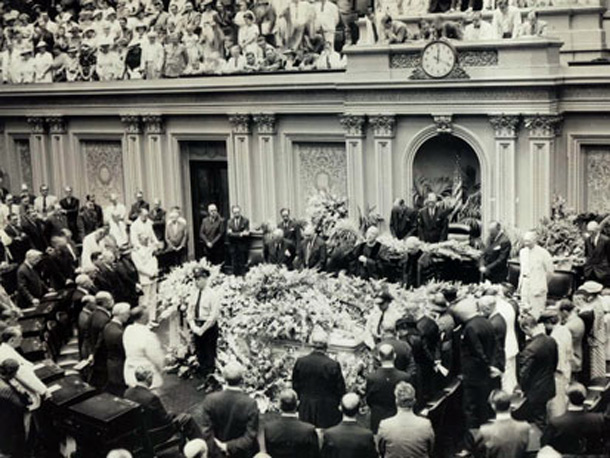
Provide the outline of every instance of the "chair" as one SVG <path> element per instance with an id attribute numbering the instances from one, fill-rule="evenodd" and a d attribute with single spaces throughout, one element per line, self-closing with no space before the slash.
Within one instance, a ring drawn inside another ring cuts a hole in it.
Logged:
<path id="1" fill-rule="evenodd" d="M 147 431 L 147 435 L 149 447 L 150 456 L 158 457 L 173 456 L 182 449 L 185 441 L 181 433 L 173 422 L 160 427 L 151 429 Z"/>

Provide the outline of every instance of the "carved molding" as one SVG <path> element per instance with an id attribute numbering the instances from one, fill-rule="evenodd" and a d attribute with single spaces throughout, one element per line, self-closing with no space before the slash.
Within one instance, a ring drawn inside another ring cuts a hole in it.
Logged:
<path id="1" fill-rule="evenodd" d="M 530 133 L 530 137 L 535 138 L 555 137 L 555 136 L 559 135 L 562 121 L 562 117 L 557 115 L 535 115 L 533 116 L 526 116 L 524 119 L 524 124 Z"/>
<path id="2" fill-rule="evenodd" d="M 421 66 L 421 52 L 415 53 L 402 53 L 392 54 L 390 57 L 390 68 L 415 68 Z"/>
<path id="3" fill-rule="evenodd" d="M 66 125 L 66 119 L 62 116 L 57 115 L 55 116 L 50 116 L 46 118 L 46 123 L 49 129 L 49 133 L 57 135 L 64 134 L 67 132 Z"/>
<path id="4" fill-rule="evenodd" d="M 142 122 L 144 126 L 144 132 L 147 134 L 163 134 L 163 119 L 161 115 L 155 114 L 147 114 L 142 116 Z"/>
<path id="5" fill-rule="evenodd" d="M 393 138 L 395 134 L 395 127 L 396 121 L 394 115 L 373 115 L 369 117 L 369 123 L 373 128 L 375 137 Z"/>
<path id="6" fill-rule="evenodd" d="M 253 121 L 256 125 L 258 134 L 263 134 L 272 135 L 276 133 L 276 119 L 275 114 L 267 113 L 262 113 L 258 114 L 254 114 L 252 117 Z"/>
<path id="7" fill-rule="evenodd" d="M 27 122 L 30 126 L 31 133 L 34 134 L 44 134 L 46 130 L 46 127 L 44 118 L 42 117 L 32 116 L 34 117 L 29 117 L 27 118 Z"/>
<path id="8" fill-rule="evenodd" d="M 452 115 L 434 115 L 433 117 L 436 127 L 437 133 L 442 134 L 451 134 L 453 130 L 452 123 Z"/>
<path id="9" fill-rule="evenodd" d="M 364 115 L 344 114 L 340 116 L 340 122 L 344 129 L 346 137 L 364 137 L 364 133 L 365 117 Z"/>
<path id="10" fill-rule="evenodd" d="M 249 114 L 231 114 L 228 119 L 232 127 L 233 133 L 244 134 L 250 134 L 251 132 L 250 128 L 251 122 L 251 118 Z"/>
<path id="11" fill-rule="evenodd" d="M 470 75 L 462 68 L 457 64 L 450 73 L 445 77 L 440 79 L 446 80 L 457 79 L 470 79 Z M 421 67 L 416 67 L 409 77 L 410 80 L 439 80 L 439 78 L 434 78 L 429 76 Z"/>
<path id="12" fill-rule="evenodd" d="M 498 50 L 482 50 L 480 51 L 459 51 L 459 64 L 464 67 L 475 67 L 498 66 Z"/>
<path id="13" fill-rule="evenodd" d="M 121 121 L 124 125 L 125 133 L 130 134 L 141 134 L 142 132 L 141 121 L 141 117 L 138 115 L 127 114 L 129 115 L 121 115 Z"/>
<path id="14" fill-rule="evenodd" d="M 494 129 L 496 138 L 515 138 L 519 127 L 520 117 L 515 115 L 494 115 L 489 117 L 490 123 Z"/>

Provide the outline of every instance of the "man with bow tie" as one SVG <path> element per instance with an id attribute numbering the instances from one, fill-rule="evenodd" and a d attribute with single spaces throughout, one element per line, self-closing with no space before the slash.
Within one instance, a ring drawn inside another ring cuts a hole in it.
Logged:
<path id="1" fill-rule="evenodd" d="M 231 259 L 234 275 L 242 275 L 246 273 L 248 258 L 249 243 L 250 243 L 249 237 L 250 233 L 249 220 L 241 215 L 241 208 L 237 205 L 232 206 L 232 213 L 233 217 L 228 221 L 227 234 L 229 239 Z"/>
<path id="2" fill-rule="evenodd" d="M 504 232 L 499 222 L 493 220 L 489 226 L 489 238 L 482 255 L 481 262 L 480 271 L 484 279 L 488 280 L 492 283 L 501 283 L 507 280 L 508 273 L 508 262 L 512 246 L 510 241 Z"/>
<path id="3" fill-rule="evenodd" d="M 210 204 L 208 207 L 208 215 L 202 221 L 199 234 L 203 247 L 204 256 L 213 264 L 221 264 L 224 260 L 224 240 L 223 236 L 225 231 L 225 223 L 223 218 L 221 217 L 215 204 Z"/>
<path id="4" fill-rule="evenodd" d="M 418 236 L 420 240 L 429 243 L 436 243 L 447 240 L 449 222 L 446 213 L 437 204 L 437 196 L 433 193 L 429 193 L 426 199 L 424 207 L 419 211 L 418 220 Z"/>

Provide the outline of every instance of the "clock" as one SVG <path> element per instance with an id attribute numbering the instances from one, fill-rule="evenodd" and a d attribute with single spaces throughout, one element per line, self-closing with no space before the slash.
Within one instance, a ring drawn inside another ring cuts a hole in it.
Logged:
<path id="1" fill-rule="evenodd" d="M 438 40 L 440 41 L 433 41 L 426 45 L 422 52 L 421 59 L 421 64 L 422 68 L 427 75 L 432 78 L 438 79 L 446 77 L 453 71 L 457 64 L 457 53 L 454 47 L 449 42 Z"/>

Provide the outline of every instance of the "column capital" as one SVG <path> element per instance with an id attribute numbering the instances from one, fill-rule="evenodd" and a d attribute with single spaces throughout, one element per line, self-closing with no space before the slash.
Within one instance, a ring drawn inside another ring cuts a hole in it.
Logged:
<path id="1" fill-rule="evenodd" d="M 147 134 L 154 134 L 158 135 L 163 133 L 163 119 L 162 115 L 156 114 L 146 114 L 141 117 L 144 128 L 144 132 Z"/>
<path id="2" fill-rule="evenodd" d="M 60 115 L 55 115 L 46 117 L 46 124 L 48 125 L 50 133 L 58 135 L 66 133 L 66 118 Z"/>
<path id="3" fill-rule="evenodd" d="M 552 138 L 559 135 L 561 129 L 562 117 L 558 115 L 541 115 L 537 114 L 532 116 L 525 116 L 524 121 L 524 125 L 529 131 L 530 138 Z"/>
<path id="4" fill-rule="evenodd" d="M 238 134 L 251 134 L 251 118 L 249 114 L 231 114 L 228 118 L 230 123 L 232 127 L 232 132 Z"/>
<path id="5" fill-rule="evenodd" d="M 493 128 L 495 132 L 495 138 L 515 138 L 518 130 L 520 119 L 518 115 L 503 115 L 492 115 L 489 117 L 489 121 Z"/>
<path id="6" fill-rule="evenodd" d="M 365 124 L 365 115 L 349 114 L 341 114 L 340 117 L 340 122 L 344 129 L 346 137 L 356 137 L 361 138 L 365 136 L 364 126 Z"/>
<path id="7" fill-rule="evenodd" d="M 263 134 L 272 135 L 276 133 L 276 118 L 275 114 L 269 113 L 261 113 L 255 114 L 252 117 L 253 122 L 256 124 L 258 134 Z"/>
<path id="8" fill-rule="evenodd" d="M 396 124 L 395 116 L 387 114 L 383 115 L 375 115 L 369 116 L 369 122 L 372 126 L 374 131 L 374 136 L 380 138 L 393 138 L 395 134 L 395 122 Z"/>
<path id="9" fill-rule="evenodd" d="M 126 135 L 127 134 L 142 134 L 141 122 L 141 118 L 139 115 L 131 114 L 124 114 L 119 117 L 121 117 L 121 121 L 124 125 Z"/>
<path id="10" fill-rule="evenodd" d="M 440 114 L 438 115 L 433 115 L 433 119 L 436 126 L 437 133 L 442 134 L 452 134 L 452 114 Z"/>
<path id="11" fill-rule="evenodd" d="M 44 118 L 39 116 L 32 116 L 27 118 L 27 122 L 30 126 L 31 133 L 34 134 L 44 134 L 46 131 L 46 127 Z"/>

